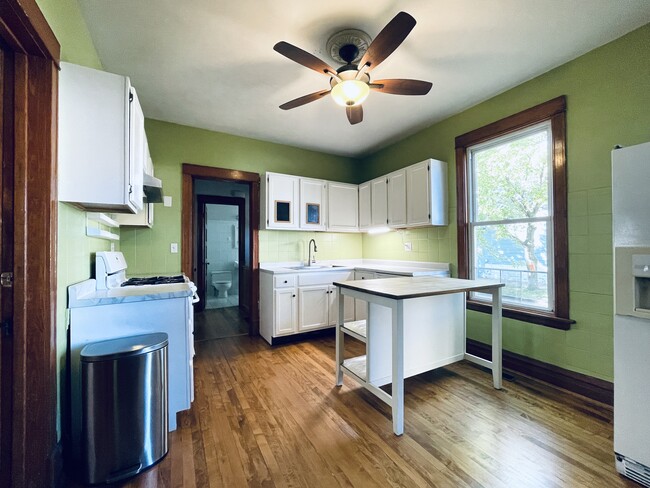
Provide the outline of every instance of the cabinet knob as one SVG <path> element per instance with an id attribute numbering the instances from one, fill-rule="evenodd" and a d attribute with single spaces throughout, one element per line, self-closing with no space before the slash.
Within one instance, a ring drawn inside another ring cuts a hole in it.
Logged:
<path id="1" fill-rule="evenodd" d="M 291 296 L 295 298 L 296 295 L 294 294 Z"/>
<path id="2" fill-rule="evenodd" d="M 286 279 L 284 282 L 285 284 L 289 282 L 287 280 Z"/>

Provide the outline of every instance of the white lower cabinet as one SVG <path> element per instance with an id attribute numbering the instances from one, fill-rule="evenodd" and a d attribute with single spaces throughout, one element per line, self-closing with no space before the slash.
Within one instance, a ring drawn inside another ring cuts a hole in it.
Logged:
<path id="1" fill-rule="evenodd" d="M 295 288 L 288 288 L 286 289 L 277 289 L 273 291 L 274 299 L 274 335 L 279 336 L 294 333 L 296 328 L 298 313 L 298 302 Z"/>
<path id="2" fill-rule="evenodd" d="M 338 294 L 333 282 L 348 281 L 353 279 L 353 272 L 332 272 L 316 272 L 274 275 L 269 273 L 260 273 L 260 333 L 268 343 L 273 343 L 273 338 L 330 327 L 336 325 L 338 317 Z M 346 296 L 345 321 L 354 321 L 354 300 Z"/>
<path id="3" fill-rule="evenodd" d="M 329 313 L 329 296 L 330 290 L 328 285 L 315 286 L 301 287 L 298 289 L 299 299 L 299 319 L 298 330 L 302 332 L 321 328 L 329 325 L 328 315 Z"/>

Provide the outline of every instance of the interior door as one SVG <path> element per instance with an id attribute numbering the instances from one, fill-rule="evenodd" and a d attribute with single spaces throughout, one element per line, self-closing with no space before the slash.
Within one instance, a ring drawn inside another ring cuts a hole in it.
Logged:
<path id="1" fill-rule="evenodd" d="M 11 330 L 13 296 L 10 284 L 11 276 L 7 274 L 13 272 L 13 191 L 13 161 L 10 120 L 13 112 L 11 101 L 12 88 L 11 81 L 12 65 L 11 54 L 3 49 L 0 43 L 0 90 L 2 94 L 0 105 L 0 152 L 2 159 L 0 170 L 0 270 L 3 278 L 0 288 L 0 319 L 2 326 L 0 334 L 0 486 L 11 486 L 12 407 L 13 375 L 12 365 L 13 349 Z"/>

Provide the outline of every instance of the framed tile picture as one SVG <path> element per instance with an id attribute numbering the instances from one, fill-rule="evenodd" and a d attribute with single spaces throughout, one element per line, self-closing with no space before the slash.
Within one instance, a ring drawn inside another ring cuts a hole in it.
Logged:
<path id="1" fill-rule="evenodd" d="M 307 218 L 306 220 L 308 224 L 320 224 L 320 204 L 308 203 L 306 204 L 307 210 Z"/>

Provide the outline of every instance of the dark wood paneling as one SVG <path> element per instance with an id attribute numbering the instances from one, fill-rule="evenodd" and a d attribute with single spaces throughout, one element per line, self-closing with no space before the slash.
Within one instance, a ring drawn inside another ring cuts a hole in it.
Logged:
<path id="1" fill-rule="evenodd" d="M 468 228 L 467 187 L 467 181 L 466 174 L 467 170 L 466 151 L 464 147 L 456 148 L 456 169 L 457 211 L 457 244 L 458 266 L 458 278 L 466 279 L 469 277 Z"/>
<path id="2" fill-rule="evenodd" d="M 56 331 L 55 326 L 56 288 L 57 177 L 56 152 L 59 45 L 34 0 L 6 0 L 0 3 L 0 44 L 12 61 L 10 69 L 5 69 L 5 88 L 3 96 L 3 111 L 5 126 L 3 133 L 3 181 L 10 172 L 12 179 L 13 224 L 10 237 L 14 252 L 11 266 L 14 276 L 12 304 L 13 334 L 8 340 L 11 346 L 8 352 L 12 367 L 11 404 L 11 427 L 8 433 L 3 417 L 3 446 L 8 435 L 11 445 L 11 466 L 8 474 L 3 466 L 2 480 L 10 479 L 9 486 L 51 486 L 55 484 L 61 467 L 61 456 L 56 441 Z M 7 194 L 3 190 L 3 210 L 7 204 Z M 3 236 L 3 252 L 7 245 L 5 232 Z M 10 220 L 3 214 L 3 225 Z M 7 353 L 3 343 L 3 357 Z M 7 263 L 3 262 L 3 272 Z"/>
<path id="3" fill-rule="evenodd" d="M 511 352 L 503 350 L 503 367 L 515 372 L 521 373 L 575 393 L 611 406 L 613 405 L 613 383 L 603 380 L 567 370 L 562 368 Z M 467 352 L 491 361 L 491 346 L 468 338 L 467 343 Z"/>
<path id="4" fill-rule="evenodd" d="M 14 296 L 14 371 L 13 448 L 14 452 L 13 479 L 16 486 L 47 486 L 53 481 L 56 458 L 56 341 L 55 324 L 56 310 L 56 243 L 57 221 L 56 181 L 56 128 L 57 70 L 50 60 L 16 53 L 15 92 L 15 175 Z"/>
<path id="5" fill-rule="evenodd" d="M 34 0 L 3 0 L 0 4 L 0 36 L 12 51 L 50 60 L 58 67 L 60 56 L 60 45 L 42 13 Z"/>
<path id="6" fill-rule="evenodd" d="M 182 167 L 183 178 L 182 183 L 182 215 L 181 230 L 182 234 L 181 261 L 183 272 L 194 279 L 194 254 L 196 247 L 196 241 L 197 231 L 194 227 L 194 216 L 196 211 L 194 207 L 194 179 L 200 179 L 245 183 L 249 184 L 250 206 L 250 225 L 251 265 L 249 281 L 250 285 L 250 318 L 251 324 L 250 335 L 259 335 L 259 244 L 260 180 L 259 174 L 255 173 L 230 169 L 210 167 L 184 163 Z"/>

